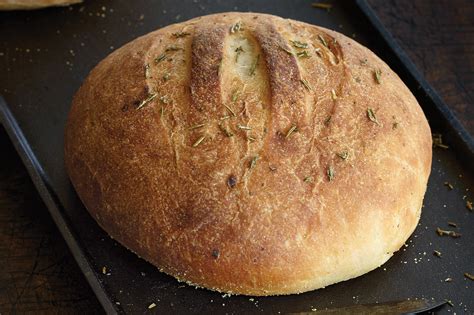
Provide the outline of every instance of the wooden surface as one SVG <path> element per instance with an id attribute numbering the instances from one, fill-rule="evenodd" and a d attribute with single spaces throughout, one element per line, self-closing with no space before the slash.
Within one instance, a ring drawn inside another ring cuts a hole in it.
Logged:
<path id="1" fill-rule="evenodd" d="M 15 313 L 47 313 L 90 314 L 102 312 L 100 306 L 81 273 L 38 195 L 21 162 L 4 131 L 0 128 L 0 149 L 2 160 L 0 168 L 0 314 Z M 370 0 L 382 20 L 425 76 L 457 115 L 469 132 L 474 135 L 474 1 L 468 0 Z"/>
<path id="2" fill-rule="evenodd" d="M 474 136 L 474 0 L 369 0 L 369 2 L 376 11 L 382 21 L 398 41 L 428 81 L 437 91 L 469 132 Z"/>

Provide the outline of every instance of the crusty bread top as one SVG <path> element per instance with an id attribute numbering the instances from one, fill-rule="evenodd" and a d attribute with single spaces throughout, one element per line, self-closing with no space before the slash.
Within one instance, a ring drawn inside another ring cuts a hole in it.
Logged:
<path id="1" fill-rule="evenodd" d="M 257 295 L 284 294 L 307 291 L 360 275 L 381 265 L 403 244 L 416 227 L 431 165 L 431 138 L 429 126 L 415 98 L 394 72 L 369 50 L 339 33 L 304 23 L 263 14 L 227 13 L 208 16 L 169 26 L 139 38 L 112 53 L 93 70 L 74 98 L 65 134 L 65 162 L 72 182 L 88 210 L 108 233 L 136 253 L 178 279 L 219 291 Z"/>

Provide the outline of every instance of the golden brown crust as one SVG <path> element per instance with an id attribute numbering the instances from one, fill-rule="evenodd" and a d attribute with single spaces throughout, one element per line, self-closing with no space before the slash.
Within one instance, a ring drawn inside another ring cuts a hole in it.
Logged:
<path id="1" fill-rule="evenodd" d="M 67 124 L 65 138 L 65 162 L 72 182 L 84 204 L 97 221 L 109 234 L 142 257 L 180 280 L 219 291 L 255 295 L 287 294 L 308 291 L 358 276 L 381 265 L 403 244 L 416 227 L 431 165 L 431 139 L 429 126 L 413 95 L 390 68 L 366 48 L 338 33 L 303 23 L 262 14 L 227 13 L 208 16 L 169 26 L 144 36 L 115 51 L 94 69 L 75 96 Z"/>

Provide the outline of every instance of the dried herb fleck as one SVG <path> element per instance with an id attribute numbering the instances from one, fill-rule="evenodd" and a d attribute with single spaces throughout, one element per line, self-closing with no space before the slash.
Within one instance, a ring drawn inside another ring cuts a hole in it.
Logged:
<path id="1" fill-rule="evenodd" d="M 165 52 L 169 52 L 174 51 L 184 50 L 183 48 L 175 46 L 171 46 L 167 48 L 166 47 Z"/>
<path id="2" fill-rule="evenodd" d="M 318 35 L 318 37 L 321 43 L 326 47 L 328 47 L 328 45 L 325 39 L 322 35 Z"/>
<path id="3" fill-rule="evenodd" d="M 312 3 L 312 7 L 320 9 L 324 9 L 329 11 L 332 8 L 332 4 L 328 3 L 322 3 L 316 2 L 318 3 Z"/>
<path id="4" fill-rule="evenodd" d="M 474 209 L 473 202 L 468 200 L 466 202 L 466 206 L 468 210 L 473 211 Z"/>
<path id="5" fill-rule="evenodd" d="M 398 122 L 393 122 L 392 126 L 392 130 L 394 130 L 398 128 L 399 124 Z"/>
<path id="6" fill-rule="evenodd" d="M 151 65 L 147 64 L 145 66 L 145 78 L 150 78 L 150 66 Z"/>
<path id="7" fill-rule="evenodd" d="M 252 136 L 251 135 L 247 135 L 247 139 L 251 142 L 257 141 L 255 140 L 257 139 Z"/>
<path id="8" fill-rule="evenodd" d="M 450 183 L 446 181 L 445 183 L 444 181 L 444 185 L 448 187 L 449 190 L 453 190 L 454 188 L 454 186 Z"/>
<path id="9" fill-rule="evenodd" d="M 447 149 L 450 147 L 443 143 L 442 134 L 437 133 L 433 133 L 432 136 L 433 148 L 438 148 Z"/>
<path id="10" fill-rule="evenodd" d="M 332 117 L 331 115 L 329 116 L 325 119 L 324 124 L 326 127 L 329 126 L 329 125 L 331 121 Z"/>
<path id="11" fill-rule="evenodd" d="M 297 54 L 297 57 L 302 58 L 310 58 L 311 56 L 308 52 L 307 50 L 303 50 L 305 51 L 297 52 L 296 56 Z"/>
<path id="12" fill-rule="evenodd" d="M 166 57 L 167 57 L 165 53 L 162 54 L 156 58 L 154 60 L 156 64 L 157 64 L 166 59 Z"/>
<path id="13" fill-rule="evenodd" d="M 231 34 L 233 34 L 241 30 L 242 30 L 242 22 L 240 21 L 231 26 L 230 31 Z"/>
<path id="14" fill-rule="evenodd" d="M 171 34 L 176 38 L 180 38 L 185 37 L 191 35 L 189 32 L 185 32 L 181 31 L 182 32 L 176 32 Z"/>
<path id="15" fill-rule="evenodd" d="M 333 180 L 335 176 L 335 172 L 333 167 L 331 166 L 329 166 L 327 170 L 327 176 L 329 181 L 332 181 Z"/>
<path id="16" fill-rule="evenodd" d="M 464 272 L 464 276 L 469 279 L 473 281 L 474 281 L 474 275 L 466 272 L 465 274 Z"/>
<path id="17" fill-rule="evenodd" d="M 454 222 L 448 222 L 448 225 L 453 227 L 457 227 L 457 224 Z"/>
<path id="18" fill-rule="evenodd" d="M 368 108 L 367 111 L 367 116 L 369 119 L 371 121 L 377 124 L 378 126 L 379 124 L 379 123 L 375 115 L 375 113 L 373 109 L 372 108 Z"/>
<path id="19" fill-rule="evenodd" d="M 234 134 L 221 124 L 219 124 L 219 127 L 222 132 L 228 137 L 232 137 L 233 135 Z"/>
<path id="20" fill-rule="evenodd" d="M 148 307 L 148 309 L 152 309 L 156 307 L 157 306 L 156 303 L 151 303 Z"/>
<path id="21" fill-rule="evenodd" d="M 232 93 L 231 100 L 234 104 L 237 100 L 239 96 L 239 92 L 240 91 L 236 90 Z"/>
<path id="22" fill-rule="evenodd" d="M 449 300 L 445 299 L 445 302 L 452 307 L 454 307 L 454 305 L 451 300 Z"/>
<path id="23" fill-rule="evenodd" d="M 374 71 L 374 78 L 377 84 L 381 84 L 381 70 L 379 69 L 375 70 Z"/>
<path id="24" fill-rule="evenodd" d="M 458 232 L 448 230 L 444 230 L 438 227 L 437 227 L 436 231 L 439 236 L 449 236 L 455 238 L 457 238 L 461 236 L 461 234 L 457 233 Z"/>
<path id="25" fill-rule="evenodd" d="M 336 100 L 337 99 L 337 95 L 334 89 L 332 89 L 331 92 L 331 96 L 333 100 Z"/>
<path id="26" fill-rule="evenodd" d="M 137 110 L 140 109 L 149 103 L 159 95 L 156 93 L 150 95 L 137 106 Z"/>
<path id="27" fill-rule="evenodd" d="M 242 46 L 240 46 L 236 48 L 235 51 L 236 53 L 235 62 L 238 62 L 238 58 L 241 53 L 245 51 L 243 50 Z"/>
<path id="28" fill-rule="evenodd" d="M 192 126 L 188 128 L 188 130 L 192 130 L 201 128 L 205 126 L 207 124 L 203 123 L 199 123 L 201 124 L 197 124 Z"/>
<path id="29" fill-rule="evenodd" d="M 288 131 L 287 132 L 285 136 L 285 138 L 289 138 L 293 133 L 297 131 L 297 127 L 296 125 L 292 125 Z"/>
<path id="30" fill-rule="evenodd" d="M 254 167 L 255 169 L 256 163 L 257 165 L 258 156 L 256 156 L 252 158 L 250 162 L 249 168 L 251 171 Z"/>
<path id="31" fill-rule="evenodd" d="M 232 116 L 236 117 L 236 115 L 234 111 L 233 111 L 231 107 L 230 109 L 230 106 L 224 104 L 224 105 L 228 111 L 229 111 Z"/>
<path id="32" fill-rule="evenodd" d="M 260 57 L 260 55 L 257 55 L 257 56 L 249 71 L 249 75 L 252 76 L 255 74 L 256 68 L 257 68 Z"/>
<path id="33" fill-rule="evenodd" d="M 337 153 L 337 156 L 341 158 L 342 160 L 346 160 L 349 156 L 349 152 L 347 151 L 342 151 L 344 152 Z"/>
<path id="34" fill-rule="evenodd" d="M 273 166 L 269 166 L 270 171 L 274 172 L 275 170 L 276 172 L 277 168 Z"/>
<path id="35" fill-rule="evenodd" d="M 433 251 L 433 255 L 435 255 L 437 257 L 441 258 L 442 254 L 440 251 L 436 250 Z"/>
<path id="36" fill-rule="evenodd" d="M 313 176 L 306 176 L 303 180 L 304 182 L 309 183 L 313 181 Z"/>
<path id="37" fill-rule="evenodd" d="M 237 125 L 237 128 L 244 130 L 251 130 L 252 128 L 248 126 L 242 125 Z"/>
<path id="38" fill-rule="evenodd" d="M 300 79 L 300 81 L 303 85 L 308 91 L 312 91 L 312 88 L 309 83 L 306 79 Z"/>
<path id="39" fill-rule="evenodd" d="M 165 82 L 168 81 L 170 79 L 171 75 L 170 73 L 165 73 L 162 78 L 164 82 L 165 80 Z"/>
<path id="40" fill-rule="evenodd" d="M 197 141 L 193 143 L 192 147 L 197 147 L 199 145 L 205 140 L 206 136 L 201 136 Z"/>
<path id="41" fill-rule="evenodd" d="M 294 47 L 299 48 L 305 49 L 308 48 L 308 44 L 306 43 L 295 40 L 291 40 L 290 42 L 292 43 Z"/>
<path id="42" fill-rule="evenodd" d="M 368 64 L 368 60 L 365 58 L 366 59 L 361 59 L 360 62 L 361 65 L 367 65 Z"/>
<path id="43" fill-rule="evenodd" d="M 235 186 L 237 182 L 237 177 L 233 175 L 230 175 L 227 180 L 227 184 L 229 188 L 231 188 L 235 187 Z"/>

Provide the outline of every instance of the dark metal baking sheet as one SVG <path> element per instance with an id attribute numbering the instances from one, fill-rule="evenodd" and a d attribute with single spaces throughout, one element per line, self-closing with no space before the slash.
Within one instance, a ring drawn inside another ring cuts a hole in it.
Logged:
<path id="1" fill-rule="evenodd" d="M 364 303 L 420 298 L 452 301 L 454 307 L 445 306 L 440 312 L 474 312 L 474 282 L 464 277 L 463 272 L 474 273 L 474 214 L 466 209 L 466 198 L 472 200 L 474 143 L 435 93 L 417 72 L 390 36 L 378 22 L 365 1 L 351 2 L 343 1 L 335 2 L 331 12 L 310 8 L 311 0 L 253 1 L 189 0 L 178 2 L 174 0 L 154 0 L 120 1 L 94 0 L 78 6 L 37 11 L 0 13 L 0 90 L 6 101 L 0 100 L 0 117 L 60 230 L 94 291 L 107 312 L 142 313 L 146 312 L 169 313 L 276 313 L 299 312 Z M 377 53 L 402 77 L 420 102 L 434 131 L 443 133 L 450 150 L 434 150 L 433 167 L 425 200 L 421 222 L 405 247 L 380 268 L 358 278 L 331 286 L 325 289 L 291 296 L 253 298 L 242 296 L 224 297 L 220 294 L 186 286 L 161 273 L 108 237 L 87 213 L 72 188 L 63 168 L 63 129 L 72 96 L 92 67 L 114 49 L 138 36 L 168 24 L 210 13 L 236 10 L 270 13 L 328 27 L 351 36 Z M 463 236 L 456 239 L 438 236 L 435 232 L 437 227 L 456 229 Z M 458 228 L 447 227 L 448 220 L 458 223 Z M 433 256 L 433 249 L 443 252 L 442 258 Z M 451 191 L 443 184 L 447 181 L 455 186 Z M 109 275 L 101 274 L 104 265 Z M 149 311 L 150 303 L 158 305 Z M 452 278 L 452 282 L 445 282 L 445 278 Z"/>

